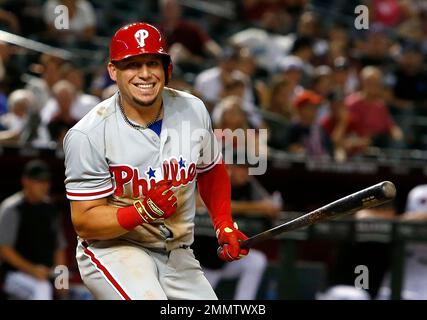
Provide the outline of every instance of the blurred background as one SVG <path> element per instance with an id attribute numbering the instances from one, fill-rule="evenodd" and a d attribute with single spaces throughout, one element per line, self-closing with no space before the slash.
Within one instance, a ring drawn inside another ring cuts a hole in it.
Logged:
<path id="1" fill-rule="evenodd" d="M 248 235 L 253 235 L 344 196 L 384 180 L 394 181 L 397 189 L 396 201 L 383 206 L 286 234 L 255 249 L 252 260 L 231 266 L 222 265 L 216 258 L 216 242 L 210 222 L 201 205 L 196 216 L 196 236 L 194 249 L 220 298 L 231 299 L 427 299 L 427 69 L 427 2 L 422 0 L 164 0 L 158 1 L 114 0 L 0 0 L 0 167 L 4 168 L 0 182 L 0 201 L 21 190 L 24 165 L 33 159 L 42 159 L 51 170 L 50 197 L 60 213 L 62 232 L 66 241 L 65 260 L 70 272 L 70 289 L 55 295 L 55 299 L 91 299 L 90 295 L 82 284 L 74 258 L 76 241 L 70 218 L 69 205 L 65 197 L 62 141 L 64 134 L 94 106 L 115 93 L 116 89 L 107 72 L 109 42 L 115 31 L 128 22 L 143 21 L 156 25 L 166 37 L 174 65 L 173 76 L 168 86 L 194 94 L 205 102 L 216 129 L 249 129 L 257 140 L 262 129 L 267 129 L 267 140 L 258 140 L 268 154 L 268 172 L 259 176 L 248 176 L 249 164 L 229 166 L 232 183 L 233 211 L 241 229 Z M 367 28 L 357 29 L 355 7 L 365 4 L 367 11 Z M 243 143 L 216 132 L 226 147 L 237 148 Z M 64 21 L 59 5 L 68 7 L 69 24 Z M 7 285 L 0 279 L 0 292 Z M 14 298 L 3 291 L 2 298 Z"/>

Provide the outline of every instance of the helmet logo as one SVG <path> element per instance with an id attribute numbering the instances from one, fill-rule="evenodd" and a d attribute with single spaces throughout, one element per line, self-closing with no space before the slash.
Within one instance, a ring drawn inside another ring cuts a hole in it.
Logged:
<path id="1" fill-rule="evenodd" d="M 144 47 L 145 45 L 145 39 L 149 36 L 149 32 L 148 31 L 144 29 L 139 29 L 134 35 L 135 38 L 139 45 L 139 47 Z"/>

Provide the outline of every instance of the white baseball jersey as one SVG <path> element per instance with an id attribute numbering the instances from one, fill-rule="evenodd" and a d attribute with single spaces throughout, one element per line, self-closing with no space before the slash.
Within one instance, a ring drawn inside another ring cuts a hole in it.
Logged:
<path id="1" fill-rule="evenodd" d="M 135 200 L 141 198 L 157 182 L 163 179 L 171 179 L 173 183 L 173 190 L 178 200 L 177 212 L 167 219 L 151 224 L 143 224 L 120 237 L 147 247 L 171 250 L 183 245 L 190 245 L 193 241 L 195 205 L 195 185 L 197 173 L 207 171 L 220 161 L 222 156 L 213 133 L 209 115 L 202 101 L 190 94 L 168 88 L 162 92 L 164 113 L 160 137 L 152 129 L 137 129 L 126 122 L 118 103 L 119 93 L 97 105 L 68 132 L 64 140 L 66 175 L 66 193 L 69 200 L 92 200 L 107 197 L 110 205 L 121 207 L 132 205 Z M 162 232 L 163 223 L 173 235 L 167 238 Z"/>

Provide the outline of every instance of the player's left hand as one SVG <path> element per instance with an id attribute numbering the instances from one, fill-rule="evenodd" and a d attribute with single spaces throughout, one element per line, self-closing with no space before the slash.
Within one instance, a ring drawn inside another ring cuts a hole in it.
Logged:
<path id="1" fill-rule="evenodd" d="M 216 231 L 216 235 L 220 246 L 218 249 L 218 256 L 223 260 L 229 262 L 240 259 L 248 254 L 249 249 L 244 249 L 240 248 L 240 242 L 249 238 L 239 230 L 238 230 L 236 222 L 235 224 L 223 223 Z"/>
<path id="2" fill-rule="evenodd" d="M 165 180 L 160 182 L 148 191 L 143 200 L 137 200 L 134 202 L 134 206 L 137 211 L 142 219 L 144 223 L 152 223 L 158 221 L 158 219 L 167 219 L 176 212 L 177 206 L 177 199 L 172 190 L 172 182 L 169 180 Z"/>

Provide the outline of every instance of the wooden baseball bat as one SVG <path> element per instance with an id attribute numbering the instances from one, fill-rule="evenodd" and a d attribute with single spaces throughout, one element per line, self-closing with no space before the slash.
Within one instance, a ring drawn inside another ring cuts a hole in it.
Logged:
<path id="1" fill-rule="evenodd" d="M 311 225 L 318 222 L 348 214 L 353 213 L 361 209 L 369 208 L 383 204 L 393 199 L 396 194 L 396 189 L 394 184 L 389 181 L 384 181 L 380 183 L 354 193 L 335 201 L 283 224 L 258 234 L 248 239 L 241 242 L 240 246 L 243 248 L 249 248 L 261 242 L 272 238 L 282 233 Z"/>

